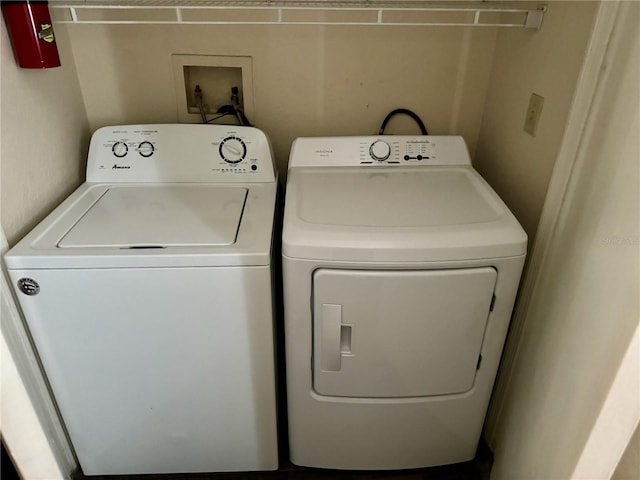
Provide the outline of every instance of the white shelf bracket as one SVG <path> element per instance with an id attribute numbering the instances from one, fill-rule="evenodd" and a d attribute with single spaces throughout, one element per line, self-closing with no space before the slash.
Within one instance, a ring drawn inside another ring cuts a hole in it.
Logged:
<path id="1" fill-rule="evenodd" d="M 537 30 L 541 27 L 544 15 L 546 8 L 545 6 L 541 6 L 535 10 L 531 10 L 527 11 L 527 14 L 525 24 L 525 28 L 533 28 Z"/>

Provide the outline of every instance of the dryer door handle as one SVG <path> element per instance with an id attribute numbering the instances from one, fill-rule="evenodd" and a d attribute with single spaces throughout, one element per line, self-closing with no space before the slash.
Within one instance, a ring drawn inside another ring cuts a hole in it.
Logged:
<path id="1" fill-rule="evenodd" d="M 340 371 L 341 367 L 341 335 L 342 313 L 342 305 L 330 304 L 321 304 L 321 327 L 320 350 L 320 368 L 324 371 Z"/>

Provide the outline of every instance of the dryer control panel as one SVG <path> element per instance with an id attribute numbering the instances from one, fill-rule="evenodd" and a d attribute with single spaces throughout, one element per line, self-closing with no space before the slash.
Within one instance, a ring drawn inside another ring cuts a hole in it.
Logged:
<path id="1" fill-rule="evenodd" d="M 292 147 L 289 168 L 304 166 L 412 166 L 421 165 L 425 166 L 442 165 L 471 165 L 469 154 L 463 138 L 459 136 L 401 136 L 389 135 L 383 136 L 349 137 L 322 137 L 300 138 L 296 139 Z"/>
<path id="2" fill-rule="evenodd" d="M 253 127 L 218 125 L 188 124 L 158 124 L 154 125 L 125 125 L 104 127 L 96 131 L 91 139 L 87 167 L 87 181 L 108 183 L 183 182 L 209 183 L 230 182 L 272 182 L 276 179 L 269 140 L 263 132 Z"/>

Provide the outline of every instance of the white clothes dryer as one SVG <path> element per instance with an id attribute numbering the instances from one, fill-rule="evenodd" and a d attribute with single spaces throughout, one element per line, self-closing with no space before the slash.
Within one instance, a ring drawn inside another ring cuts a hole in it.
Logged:
<path id="1" fill-rule="evenodd" d="M 206 125 L 131 125 L 100 128 L 92 137 L 87 164 L 87 181 L 7 254 L 5 261 L 35 345 L 81 467 L 86 475 L 265 470 L 278 468 L 277 448 L 271 251 L 277 185 L 269 142 L 263 132 L 249 127 Z"/>
<path id="2" fill-rule="evenodd" d="M 290 156 L 283 228 L 283 266 L 289 434 L 291 462 L 299 465 L 337 469 L 400 469 L 424 467 L 465 461 L 474 458 L 501 354 L 526 253 L 526 234 L 501 200 L 472 167 L 463 138 L 452 136 L 380 136 L 376 137 L 302 138 L 295 140 Z"/>

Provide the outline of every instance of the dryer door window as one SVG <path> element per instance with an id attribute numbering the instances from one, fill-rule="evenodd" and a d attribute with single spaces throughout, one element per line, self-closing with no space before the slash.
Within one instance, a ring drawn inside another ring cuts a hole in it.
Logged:
<path id="1" fill-rule="evenodd" d="M 482 268 L 406 271 L 318 269 L 313 276 L 313 383 L 315 392 L 325 395 L 352 397 L 406 397 L 454 394 L 469 391 L 473 385 L 497 276 L 495 268 Z"/>

